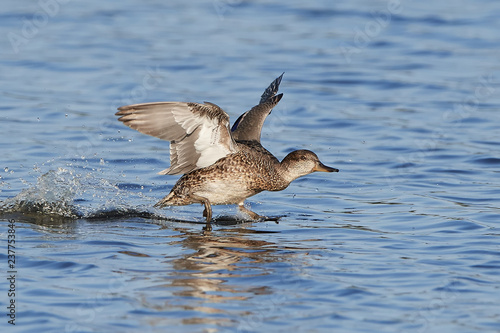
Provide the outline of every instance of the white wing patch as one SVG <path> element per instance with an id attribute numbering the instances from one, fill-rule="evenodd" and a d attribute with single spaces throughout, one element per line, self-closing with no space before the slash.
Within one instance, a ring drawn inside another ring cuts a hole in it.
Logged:
<path id="1" fill-rule="evenodd" d="M 170 158 L 171 163 L 170 168 L 163 170 L 159 174 L 178 174 L 187 173 L 193 170 L 206 167 L 211 165 L 221 158 L 237 151 L 237 147 L 234 143 L 229 127 L 229 118 L 225 112 L 216 105 L 209 103 L 202 104 L 178 102 L 161 102 L 153 103 L 138 104 L 120 107 L 116 115 L 120 116 L 119 120 L 126 125 L 143 133 L 171 141 Z"/>
<path id="2" fill-rule="evenodd" d="M 194 117 L 192 113 L 186 113 L 185 109 L 183 108 L 180 107 L 176 108 L 172 108 L 172 110 L 171 111 L 174 117 L 176 123 L 178 124 L 185 130 L 186 134 L 190 135 L 199 126 L 200 126 L 199 120 Z"/>
<path id="3" fill-rule="evenodd" d="M 231 153 L 230 151 L 220 144 L 221 136 L 221 127 L 217 121 L 214 119 L 202 127 L 199 133 L 199 138 L 196 140 L 194 145 L 196 150 L 200 155 L 196 165 L 199 169 L 211 165 L 221 158 L 226 156 Z"/>

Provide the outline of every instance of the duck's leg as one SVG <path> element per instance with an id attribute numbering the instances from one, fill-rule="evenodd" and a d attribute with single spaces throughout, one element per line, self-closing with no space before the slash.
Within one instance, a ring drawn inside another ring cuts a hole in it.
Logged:
<path id="1" fill-rule="evenodd" d="M 204 207 L 203 216 L 206 217 L 206 225 L 203 229 L 207 231 L 211 231 L 212 229 L 211 222 L 212 214 L 212 210 L 210 201 L 206 198 L 200 196 L 192 195 L 192 198 L 198 201 L 204 205 Z"/>
<path id="2" fill-rule="evenodd" d="M 259 220 L 266 219 L 266 217 L 264 216 L 259 215 L 256 213 L 244 207 L 244 203 L 243 201 L 237 204 L 240 211 L 248 215 L 251 219 L 255 220 Z"/>

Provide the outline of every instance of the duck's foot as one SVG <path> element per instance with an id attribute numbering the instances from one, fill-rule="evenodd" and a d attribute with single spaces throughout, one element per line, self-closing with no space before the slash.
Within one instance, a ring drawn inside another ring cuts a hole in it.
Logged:
<path id="1" fill-rule="evenodd" d="M 203 216 L 206 217 L 206 226 L 203 227 L 203 230 L 206 231 L 212 231 L 211 219 L 212 213 L 211 207 L 209 203 L 207 207 L 207 205 L 205 205 L 205 208 L 203 212 Z M 208 207 L 208 210 L 207 208 Z"/>
<path id="2" fill-rule="evenodd" d="M 248 215 L 252 220 L 259 221 L 264 221 L 268 219 L 268 217 L 264 216 L 262 216 L 246 208 L 243 204 L 239 204 L 238 207 L 240 211 Z"/>
<path id="3" fill-rule="evenodd" d="M 277 224 L 279 224 L 279 220 L 283 217 L 287 216 L 285 215 L 282 215 L 278 216 L 265 216 L 265 221 L 273 221 Z"/>

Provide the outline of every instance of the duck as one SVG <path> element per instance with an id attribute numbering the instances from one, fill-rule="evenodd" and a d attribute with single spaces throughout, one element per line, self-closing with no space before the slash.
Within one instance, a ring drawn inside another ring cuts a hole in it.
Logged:
<path id="1" fill-rule="evenodd" d="M 324 165 L 313 151 L 303 149 L 292 151 L 280 161 L 261 144 L 261 131 L 267 117 L 283 97 L 283 93 L 277 94 L 284 72 L 265 89 L 258 104 L 240 116 L 231 127 L 228 114 L 218 105 L 208 102 L 201 103 L 189 102 L 154 102 L 121 106 L 115 114 L 123 124 L 144 134 L 170 141 L 170 167 L 158 173 L 162 175 L 182 175 L 168 194 L 154 205 L 159 208 L 195 204 L 202 204 L 204 208 L 203 214 L 206 224 L 203 230 L 212 230 L 212 205 L 236 204 L 239 210 L 255 221 L 267 219 L 245 207 L 244 200 L 263 191 L 280 191 L 286 189 L 293 180 L 315 172 L 339 172 L 339 169 Z"/>

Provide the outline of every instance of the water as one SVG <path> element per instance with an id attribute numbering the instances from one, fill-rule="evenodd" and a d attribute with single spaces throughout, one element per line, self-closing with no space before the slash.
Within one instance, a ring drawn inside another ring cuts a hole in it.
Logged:
<path id="1" fill-rule="evenodd" d="M 0 19 L 1 50 L 0 177 L 0 259 L 3 272 L 8 270 L 9 221 L 15 221 L 16 259 L 15 297 L 8 297 L 10 285 L 5 272 L 0 281 L 3 332 L 262 332 L 267 331 L 358 332 L 500 332 L 499 288 L 500 276 L 499 214 L 500 200 L 500 93 L 498 65 L 500 3 L 493 1 L 306 1 L 196 1 L 160 1 L 84 2 L 55 0 L 28 3 L 10 1 Z M 156 175 L 168 166 L 168 143 L 131 131 L 116 120 L 115 107 L 132 103 L 173 100 L 218 103 L 233 119 L 258 102 L 263 89 L 284 70 L 283 99 L 266 122 L 262 142 L 280 159 L 293 149 L 307 148 L 316 152 L 324 164 L 341 169 L 339 174 L 314 174 L 297 180 L 283 192 L 259 194 L 249 200 L 252 210 L 264 215 L 287 215 L 278 222 L 243 223 L 234 206 L 213 207 L 218 222 L 211 233 L 203 233 L 202 206 L 195 205 L 157 210 L 151 206 L 170 190 L 178 177 Z M 6 304 L 14 298 L 16 306 L 15 327 L 8 323 Z"/>

